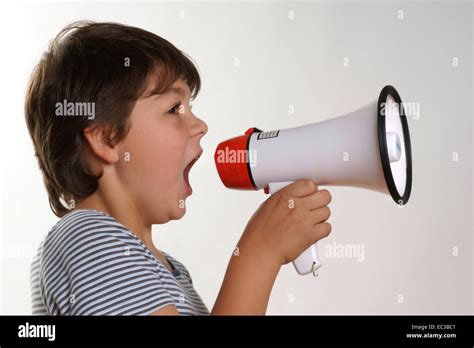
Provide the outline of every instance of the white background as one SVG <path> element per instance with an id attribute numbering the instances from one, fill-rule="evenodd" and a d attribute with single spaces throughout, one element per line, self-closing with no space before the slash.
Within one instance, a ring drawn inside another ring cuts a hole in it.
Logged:
<path id="1" fill-rule="evenodd" d="M 31 258 L 39 243 L 57 219 L 50 210 L 23 116 L 23 99 L 29 74 L 52 38 L 67 24 L 78 19 L 119 22 L 144 28 L 166 38 L 193 58 L 202 73 L 203 89 L 192 108 L 209 126 L 209 132 L 202 142 L 205 153 L 189 176 L 195 192 L 187 203 L 188 212 L 182 220 L 154 227 L 154 239 L 157 246 L 182 261 L 190 270 L 196 288 L 211 309 L 220 287 L 230 255 L 252 213 L 266 197 L 262 192 L 231 191 L 224 188 L 215 170 L 213 154 L 218 142 L 240 134 L 252 126 L 267 130 L 297 126 L 338 116 L 374 100 L 384 85 L 391 84 L 398 89 L 404 102 L 420 102 L 420 119 L 409 119 L 413 150 L 414 174 L 412 196 L 408 205 L 400 210 L 387 195 L 351 188 L 332 188 L 332 235 L 319 243 L 324 265 L 318 278 L 298 276 L 291 265 L 283 267 L 275 283 L 268 309 L 268 314 L 456 314 L 473 312 L 472 163 L 472 77 L 472 4 L 468 2 L 409 2 L 342 1 L 336 2 L 244 2 L 40 3 L 1 5 L 1 179 L 0 183 L 1 235 L 1 314 L 30 314 L 29 269 Z M 353 258 L 332 258 L 324 255 L 325 245 L 359 244 L 364 247 L 364 260 L 360 262 Z M 459 66 L 453 67 L 453 57 L 458 57 Z M 349 58 L 349 66 L 343 66 L 344 57 Z M 288 112 L 290 104 L 294 106 L 294 114 Z"/>

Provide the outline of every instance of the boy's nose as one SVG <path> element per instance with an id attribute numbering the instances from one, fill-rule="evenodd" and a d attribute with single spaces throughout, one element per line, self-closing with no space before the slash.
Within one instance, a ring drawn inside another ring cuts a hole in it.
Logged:
<path id="1" fill-rule="evenodd" d="M 203 137 L 208 131 L 208 127 L 206 123 L 202 120 L 196 116 L 194 116 L 195 120 L 195 121 L 192 128 L 193 129 L 192 133 L 193 137 L 194 135 L 198 135 L 201 137 Z"/>
<path id="2" fill-rule="evenodd" d="M 202 131 L 202 135 L 203 137 L 206 133 L 207 135 L 208 129 L 208 128 L 207 124 L 203 121 L 201 120 L 203 126 L 201 127 L 203 128 Z"/>

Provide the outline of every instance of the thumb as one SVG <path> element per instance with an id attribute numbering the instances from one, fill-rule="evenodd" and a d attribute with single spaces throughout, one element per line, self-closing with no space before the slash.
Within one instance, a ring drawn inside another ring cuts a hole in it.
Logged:
<path id="1" fill-rule="evenodd" d="M 297 198 L 300 198 L 308 196 L 318 191 L 318 188 L 314 181 L 313 181 L 309 179 L 300 179 L 289 185 L 284 189 L 288 194 Z"/>

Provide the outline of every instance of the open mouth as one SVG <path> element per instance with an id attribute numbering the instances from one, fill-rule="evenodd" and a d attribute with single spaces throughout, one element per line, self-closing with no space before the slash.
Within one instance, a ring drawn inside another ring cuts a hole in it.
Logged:
<path id="1" fill-rule="evenodd" d="M 189 194 L 193 193 L 192 192 L 192 188 L 189 182 L 189 173 L 193 165 L 195 164 L 202 154 L 202 151 L 196 155 L 186 167 L 183 174 L 185 183 Z"/>

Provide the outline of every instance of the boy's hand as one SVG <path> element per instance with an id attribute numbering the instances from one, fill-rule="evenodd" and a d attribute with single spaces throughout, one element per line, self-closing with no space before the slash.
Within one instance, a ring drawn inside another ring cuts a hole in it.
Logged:
<path id="1" fill-rule="evenodd" d="M 329 235 L 332 226 L 326 221 L 330 215 L 330 211 L 327 206 L 331 200 L 331 194 L 326 190 L 319 191 L 316 185 L 312 180 L 304 179 L 295 182 L 280 190 L 263 202 L 250 219 L 239 243 L 240 247 L 251 248 L 256 252 L 265 253 L 267 257 L 271 258 L 281 266 L 294 260 L 305 250 L 317 241 Z"/>
<path id="2" fill-rule="evenodd" d="M 326 221 L 330 214 L 328 206 L 331 196 L 327 190 L 318 191 L 314 182 L 310 180 L 300 180 L 278 191 L 261 204 L 251 218 L 238 244 L 239 250 L 239 256 L 232 256 L 222 286 L 211 314 L 265 314 L 269 298 L 274 281 L 282 265 L 295 260 L 305 249 L 330 233 L 331 227 Z"/>

